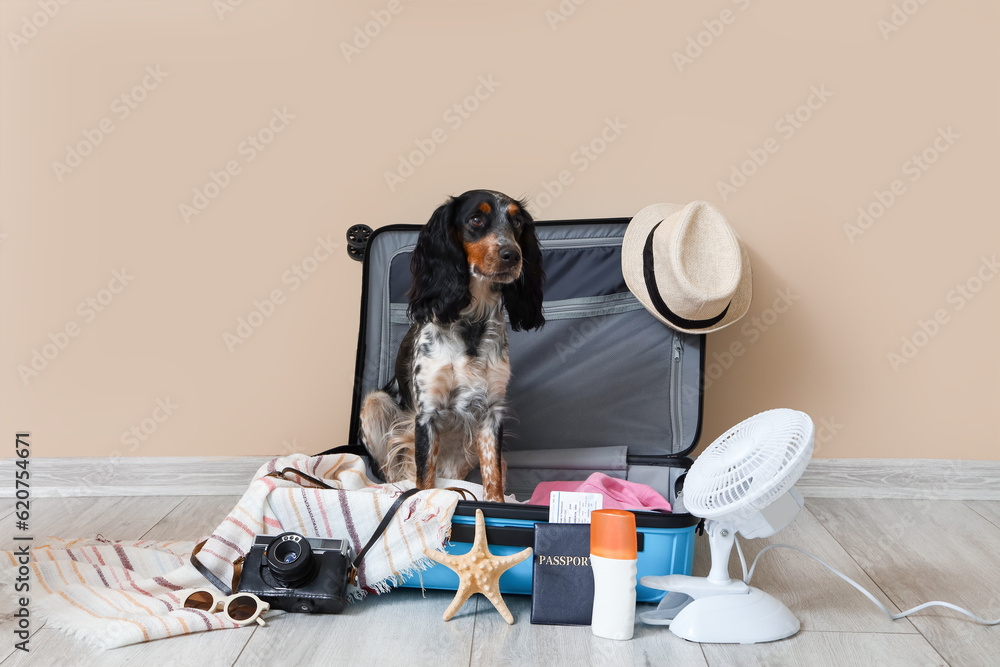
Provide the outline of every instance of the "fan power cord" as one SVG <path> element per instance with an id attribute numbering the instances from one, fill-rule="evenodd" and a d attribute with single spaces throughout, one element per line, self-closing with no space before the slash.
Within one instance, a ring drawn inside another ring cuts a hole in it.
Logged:
<path id="1" fill-rule="evenodd" d="M 855 581 L 829 564 L 812 554 L 800 548 L 786 544 L 772 544 L 765 547 L 757 554 L 752 563 L 748 573 L 740 544 L 737 538 L 736 543 L 744 574 L 744 583 L 749 585 L 758 561 L 763 554 L 772 549 L 779 548 L 787 548 L 808 556 L 828 569 L 862 593 L 869 599 L 892 620 L 898 620 L 923 609 L 934 606 L 939 606 L 948 608 L 963 614 L 980 624 L 988 626 L 1000 625 L 1000 619 L 988 621 L 969 611 L 947 602 L 937 601 L 930 601 L 898 614 L 894 614 L 880 601 L 871 593 Z"/>

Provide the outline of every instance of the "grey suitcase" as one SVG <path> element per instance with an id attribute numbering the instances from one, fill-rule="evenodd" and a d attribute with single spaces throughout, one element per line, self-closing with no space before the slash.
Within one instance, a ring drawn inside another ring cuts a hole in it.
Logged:
<path id="1" fill-rule="evenodd" d="M 674 504 L 701 429 L 704 336 L 677 332 L 654 319 L 628 290 L 621 272 L 621 244 L 628 218 L 535 222 L 546 273 L 544 308 L 546 323 L 540 330 L 508 333 L 512 376 L 507 395 L 511 413 L 504 425 L 504 457 L 507 463 L 507 492 L 527 501 L 538 482 L 550 480 L 583 480 L 596 471 L 649 485 Z M 421 226 L 396 225 L 380 228 L 365 239 L 352 241 L 352 254 L 363 256 L 362 298 L 357 360 L 349 441 L 357 447 L 361 403 L 369 391 L 383 387 L 391 380 L 400 343 L 409 326 L 406 314 L 410 281 L 410 258 Z M 638 560 L 639 576 L 691 572 L 695 528 L 700 520 L 675 506 L 675 513 L 635 512 L 643 548 Z M 476 508 L 483 509 L 487 519 L 487 536 L 493 553 L 512 553 L 532 543 L 533 523 L 548 520 L 547 507 L 462 501 L 455 512 L 451 551 L 459 554 L 469 549 Z M 508 571 L 500 581 L 503 592 L 530 593 L 531 561 L 526 561 Z M 421 575 L 425 586 L 455 589 L 459 580 L 449 569 L 437 565 Z M 639 600 L 656 600 L 664 593 L 639 586 Z"/>

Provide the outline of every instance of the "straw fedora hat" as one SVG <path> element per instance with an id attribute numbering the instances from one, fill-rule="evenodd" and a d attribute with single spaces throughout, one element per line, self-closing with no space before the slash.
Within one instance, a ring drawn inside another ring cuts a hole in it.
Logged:
<path id="1" fill-rule="evenodd" d="M 647 206 L 633 217 L 625 232 L 622 247 L 622 270 L 627 285 L 640 302 L 659 320 L 677 330 L 689 333 L 707 333 L 721 329 L 740 319 L 747 311 L 752 298 L 751 269 L 746 249 L 722 214 L 709 203 L 696 201 L 683 206 L 666 203 Z"/>

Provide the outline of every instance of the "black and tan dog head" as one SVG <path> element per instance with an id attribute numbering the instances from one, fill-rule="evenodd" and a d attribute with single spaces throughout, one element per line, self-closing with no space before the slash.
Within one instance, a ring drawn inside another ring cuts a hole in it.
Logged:
<path id="1" fill-rule="evenodd" d="M 470 281 L 475 279 L 488 281 L 503 293 L 503 301 L 514 330 L 539 328 L 545 322 L 542 313 L 542 284 L 544 280 L 540 251 L 533 220 L 522 202 L 496 191 L 472 190 L 451 199 L 436 210 L 421 232 L 410 264 L 414 280 L 410 296 L 409 313 L 418 322 L 428 322 L 435 318 L 443 323 L 453 322 L 471 302 Z"/>

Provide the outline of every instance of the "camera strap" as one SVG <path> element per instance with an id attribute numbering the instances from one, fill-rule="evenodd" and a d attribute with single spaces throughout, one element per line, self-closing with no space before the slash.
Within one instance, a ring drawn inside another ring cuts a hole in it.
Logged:
<path id="1" fill-rule="evenodd" d="M 348 583 L 355 585 L 359 566 L 364 557 L 373 546 L 386 529 L 397 511 L 405 500 L 419 492 L 416 487 L 403 492 L 397 497 L 386 513 L 368 541 L 351 563 L 351 567 L 348 574 Z M 269 472 L 267 476 L 282 478 L 287 474 L 294 474 L 322 488 L 337 490 L 321 480 L 292 467 L 286 467 L 280 471 Z"/>
<path id="2" fill-rule="evenodd" d="M 363 558 L 374 545 L 378 538 L 383 534 L 397 511 L 404 501 L 420 491 L 416 487 L 401 493 L 389 508 L 369 540 L 353 560 L 348 575 L 348 583 L 356 585 L 358 568 Z M 228 596 L 237 590 L 242 569 L 243 557 L 238 558 L 234 563 L 233 579 L 229 588 L 195 557 L 205 545 L 208 540 L 204 540 L 195 546 L 190 558 L 191 564 L 217 588 Z M 269 473 L 265 476 L 281 478 L 290 473 L 294 474 L 322 488 L 330 490 L 339 490 L 323 481 L 294 468 L 287 467 L 279 471 Z"/>
<path id="3" fill-rule="evenodd" d="M 390 507 L 367 543 L 352 562 L 348 580 L 350 584 L 356 585 L 356 581 L 358 568 L 362 560 L 367 553 L 386 529 L 394 515 L 405 500 L 419 492 L 419 489 L 414 488 L 403 492 L 396 499 Z"/>
<path id="4" fill-rule="evenodd" d="M 234 563 L 233 578 L 231 583 L 231 587 L 225 584 L 206 567 L 196 557 L 208 541 L 206 539 L 196 544 L 190 557 L 190 563 L 195 567 L 197 571 L 214 585 L 218 589 L 226 595 L 231 595 L 237 591 L 243 563 L 244 557 L 239 557 Z"/>

